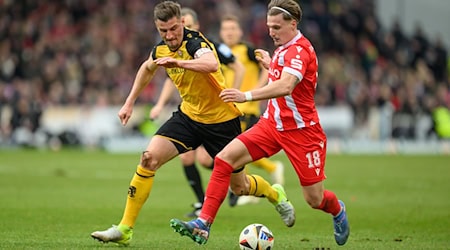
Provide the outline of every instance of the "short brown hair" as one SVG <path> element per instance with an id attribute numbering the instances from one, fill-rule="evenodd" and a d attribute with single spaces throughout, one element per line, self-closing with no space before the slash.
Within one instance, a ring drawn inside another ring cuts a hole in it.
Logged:
<path id="1" fill-rule="evenodd" d="M 300 23 L 302 16 L 302 10 L 298 2 L 294 0 L 271 0 L 269 4 L 268 5 L 268 15 L 272 16 L 280 14 L 283 14 L 283 19 L 286 20 L 291 20 L 293 19 Z"/>
<path id="2" fill-rule="evenodd" d="M 154 11 L 154 19 L 155 21 L 159 20 L 165 22 L 174 17 L 181 18 L 181 8 L 180 4 L 177 3 L 172 1 L 163 1 L 155 6 Z"/>

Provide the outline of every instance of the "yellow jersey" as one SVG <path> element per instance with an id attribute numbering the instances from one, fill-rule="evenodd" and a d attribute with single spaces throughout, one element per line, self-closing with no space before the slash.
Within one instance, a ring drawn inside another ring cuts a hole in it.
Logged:
<path id="1" fill-rule="evenodd" d="M 220 68 L 212 73 L 203 73 L 181 68 L 166 68 L 166 72 L 179 91 L 181 99 L 180 110 L 193 120 L 205 124 L 212 124 L 224 122 L 235 118 L 242 115 L 240 111 L 234 103 L 226 103 L 221 100 L 219 96 L 220 92 L 225 88 L 225 79 Z M 197 50 L 203 48 L 208 48 L 212 50 L 217 60 L 219 61 L 216 49 L 213 44 L 204 37 L 200 32 L 191 30 L 185 28 L 182 44 L 176 51 L 171 51 L 167 45 L 162 41 L 153 48 L 152 53 L 152 58 L 171 57 L 180 60 L 192 60 Z"/>

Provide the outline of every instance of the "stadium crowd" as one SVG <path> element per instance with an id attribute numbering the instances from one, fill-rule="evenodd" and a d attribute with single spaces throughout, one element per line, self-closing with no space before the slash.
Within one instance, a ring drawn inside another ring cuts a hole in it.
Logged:
<path id="1" fill-rule="evenodd" d="M 152 18 L 155 1 L 143 0 L 70 0 L 14 1 L 2 0 L 0 7 L 0 143 L 10 143 L 16 130 L 20 128 L 33 132 L 38 129 L 41 116 L 46 107 L 78 105 L 86 107 L 120 105 L 127 95 L 138 67 L 159 40 Z M 393 138 L 415 139 L 417 117 L 426 117 L 435 122 L 434 111 L 438 107 L 450 110 L 450 89 L 448 53 L 440 37 L 427 38 L 419 22 L 413 34 L 407 35 L 398 21 L 390 27 L 382 27 L 375 13 L 376 8 L 374 0 L 302 0 L 304 14 L 300 30 L 315 44 L 320 64 L 320 75 L 316 98 L 318 106 L 349 105 L 355 113 L 355 126 L 368 126 L 370 109 L 387 110 L 388 130 L 380 135 L 380 139 Z M 200 23 L 207 24 L 200 28 L 207 36 L 217 40 L 220 17 L 224 14 L 235 14 L 241 19 L 247 41 L 257 47 L 273 50 L 273 43 L 267 33 L 266 20 L 266 1 L 249 0 L 231 1 L 207 0 L 187 0 L 179 2 L 200 12 Z M 161 71 L 138 100 L 142 103 L 155 103 L 165 76 Z M 436 137 L 450 137 L 444 133 Z M 436 132 L 430 127 L 430 135 Z"/>

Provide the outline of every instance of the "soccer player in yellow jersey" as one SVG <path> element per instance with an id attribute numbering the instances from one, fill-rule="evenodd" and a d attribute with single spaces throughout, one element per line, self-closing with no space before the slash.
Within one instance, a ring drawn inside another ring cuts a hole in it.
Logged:
<path id="1" fill-rule="evenodd" d="M 151 191 L 156 172 L 162 165 L 178 155 L 203 145 L 208 153 L 213 157 L 241 132 L 239 118 L 242 114 L 233 103 L 222 101 L 219 95 L 225 88 L 224 78 L 219 66 L 218 57 L 214 46 L 199 32 L 184 28 L 180 5 L 172 1 L 163 1 L 155 6 L 154 13 L 154 21 L 162 41 L 153 48 L 148 58 L 139 68 L 130 92 L 118 114 L 122 124 L 126 125 L 132 114 L 134 103 L 142 91 L 152 79 L 159 66 L 164 68 L 178 90 L 182 101 L 178 109 L 157 131 L 142 154 L 135 173 L 132 177 L 122 218 L 119 223 L 103 231 L 96 231 L 90 234 L 93 238 L 103 242 L 112 242 L 122 245 L 128 245 L 131 241 L 136 220 Z M 252 178 L 251 187 L 261 196 L 273 201 L 276 209 L 286 204 L 285 194 L 283 190 L 273 187 L 261 177 L 254 175 L 250 177 L 242 174 L 242 170 L 231 175 L 232 181 Z"/>
<path id="2" fill-rule="evenodd" d="M 211 170 L 213 167 L 213 160 L 202 145 L 195 150 L 189 151 L 180 155 L 181 164 L 182 164 L 185 176 L 197 199 L 195 203 L 192 204 L 193 210 L 185 215 L 188 217 L 193 218 L 198 216 L 202 207 L 205 194 L 201 177 L 196 165 L 196 159 L 200 165 Z M 220 64 L 226 66 L 228 70 L 233 72 L 233 78 L 232 80 L 234 88 L 239 88 L 245 71 L 243 64 L 236 60 L 230 49 L 224 43 L 215 43 L 212 41 L 216 48 Z M 162 90 L 157 102 L 151 110 L 150 113 L 150 118 L 155 119 L 159 116 L 164 107 L 176 89 L 170 78 L 167 78 L 164 83 Z M 200 30 L 200 25 L 198 19 L 197 13 L 192 9 L 185 7 L 181 9 L 181 14 L 184 20 L 183 23 L 185 27 L 194 30 Z M 230 200 L 236 201 L 238 196 L 231 196 Z"/>
<path id="3" fill-rule="evenodd" d="M 243 33 L 237 17 L 232 15 L 226 15 L 221 19 L 220 32 L 220 38 L 232 51 L 235 56 L 245 67 L 245 74 L 239 89 L 244 92 L 266 85 L 268 78 L 268 72 L 259 62 L 256 58 L 255 49 L 249 44 L 242 41 L 243 37 Z M 260 102 L 256 101 L 254 102 L 235 103 L 238 107 L 245 115 L 240 118 L 241 122 L 241 127 L 243 131 L 247 130 L 257 122 L 261 113 L 260 106 Z M 256 167 L 261 168 L 271 174 L 273 183 L 284 184 L 284 166 L 280 161 L 275 162 L 265 158 L 260 159 L 250 164 Z M 228 84 L 234 80 L 234 71 L 229 68 L 225 65 L 223 69 L 225 80 L 229 88 L 237 88 Z M 258 197 L 250 196 L 241 196 L 237 202 L 237 205 L 251 203 L 255 203 L 259 201 Z"/>

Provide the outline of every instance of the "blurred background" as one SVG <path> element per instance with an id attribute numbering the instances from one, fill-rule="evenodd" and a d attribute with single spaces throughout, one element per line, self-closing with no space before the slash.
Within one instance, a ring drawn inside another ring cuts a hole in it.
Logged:
<path id="1" fill-rule="evenodd" d="M 0 0 L 0 148 L 14 148 L 21 147 L 58 150 L 64 147 L 98 148 L 113 151 L 142 151 L 150 136 L 179 103 L 179 99 L 175 94 L 164 115 L 155 121 L 148 120 L 148 112 L 157 99 L 165 77 L 164 71 L 160 71 L 141 95 L 129 125 L 122 127 L 116 115 L 129 92 L 138 67 L 147 57 L 152 48 L 160 39 L 153 22 L 153 8 L 156 0 Z M 319 58 L 319 79 L 316 97 L 320 118 L 329 138 L 329 151 L 339 153 L 425 153 L 450 154 L 450 62 L 448 52 L 450 45 L 450 1 L 440 0 L 417 1 L 413 0 L 300 0 L 304 14 L 300 29 L 314 44 Z M 235 1 L 205 0 L 179 0 L 182 7 L 190 7 L 198 12 L 202 31 L 209 39 L 218 40 L 220 15 L 232 13 L 238 16 L 245 32 L 245 41 L 257 47 L 273 51 L 274 47 L 266 28 L 266 8 L 268 1 L 246 0 Z"/>

